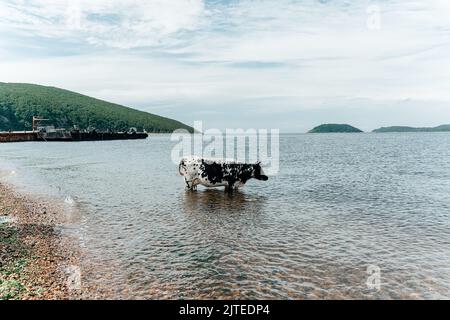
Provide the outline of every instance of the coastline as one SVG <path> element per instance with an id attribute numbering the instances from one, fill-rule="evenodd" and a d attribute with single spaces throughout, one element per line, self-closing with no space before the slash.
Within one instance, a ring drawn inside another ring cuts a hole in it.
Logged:
<path id="1" fill-rule="evenodd" d="M 36 199 L 31 196 L 16 192 L 13 187 L 0 181 L 0 300 L 10 299 L 31 300 L 56 300 L 77 299 L 80 295 L 77 289 L 70 289 L 70 267 L 77 265 L 79 252 L 70 239 L 61 233 L 60 227 L 67 223 L 67 217 L 63 212 L 62 208 L 42 200 Z"/>

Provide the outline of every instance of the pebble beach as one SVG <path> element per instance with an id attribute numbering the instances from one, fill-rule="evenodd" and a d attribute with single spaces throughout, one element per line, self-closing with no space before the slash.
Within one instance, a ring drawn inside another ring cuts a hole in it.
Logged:
<path id="1" fill-rule="evenodd" d="M 10 186 L 0 183 L 0 300 L 45 300 L 76 299 L 79 293 L 70 289 L 70 266 L 76 265 L 78 251 L 71 241 L 62 235 L 59 229 L 66 221 L 65 215 L 61 213 L 61 209 L 54 205 L 17 192 Z"/>

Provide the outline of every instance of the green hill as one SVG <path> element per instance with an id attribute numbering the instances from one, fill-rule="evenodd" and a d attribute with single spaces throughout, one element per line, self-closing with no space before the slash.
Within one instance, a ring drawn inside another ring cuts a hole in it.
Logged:
<path id="1" fill-rule="evenodd" d="M 441 126 L 433 127 L 418 127 L 398 126 L 384 127 L 377 129 L 376 129 L 372 131 L 377 133 L 396 132 L 450 132 L 450 125 L 439 125 Z"/>
<path id="2" fill-rule="evenodd" d="M 347 124 L 322 124 L 310 130 L 309 133 L 359 133 L 363 132 L 363 131 Z"/>
<path id="3" fill-rule="evenodd" d="M 192 128 L 177 121 L 127 107 L 97 99 L 73 92 L 53 87 L 49 87 L 31 84 L 5 83 L 0 83 L 0 131 L 13 130 L 32 130 L 32 117 L 37 116 L 49 119 L 48 123 L 60 128 L 72 128 L 75 124 L 81 129 L 92 127 L 101 130 L 109 129 L 120 130 L 136 127 L 139 131 L 143 129 L 155 133 L 171 132 L 176 129 L 182 128 L 193 132 Z"/>

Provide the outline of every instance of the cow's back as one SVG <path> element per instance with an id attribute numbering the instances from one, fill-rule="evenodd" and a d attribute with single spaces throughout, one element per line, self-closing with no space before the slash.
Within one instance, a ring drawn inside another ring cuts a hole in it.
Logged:
<path id="1" fill-rule="evenodd" d="M 236 162 L 232 160 L 210 159 L 206 159 L 194 156 L 189 156 L 182 159 L 180 163 L 180 174 L 183 175 L 188 185 L 194 186 L 200 184 L 209 187 L 218 187 L 222 186 L 229 187 L 235 187 L 242 186 L 252 177 L 252 165 Z"/>

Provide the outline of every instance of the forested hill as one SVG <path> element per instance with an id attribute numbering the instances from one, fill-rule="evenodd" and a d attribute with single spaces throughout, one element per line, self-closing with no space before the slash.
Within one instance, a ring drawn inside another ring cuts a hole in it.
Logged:
<path id="1" fill-rule="evenodd" d="M 120 105 L 89 97 L 84 95 L 62 89 L 31 84 L 5 83 L 0 83 L 0 131 L 15 130 L 32 130 L 32 117 L 37 116 L 49 119 L 47 123 L 59 128 L 71 128 L 75 125 L 82 129 L 93 127 L 100 130 L 110 129 L 117 130 L 129 129 L 131 127 L 135 127 L 139 130 L 145 129 L 149 132 L 171 132 L 176 129 L 182 128 L 193 132 L 192 128 L 180 122 Z"/>
<path id="2" fill-rule="evenodd" d="M 310 130 L 309 133 L 360 133 L 363 132 L 359 129 L 354 127 L 347 124 L 322 124 Z"/>
<path id="3" fill-rule="evenodd" d="M 418 127 L 398 126 L 384 127 L 377 129 L 373 130 L 373 132 L 381 133 L 392 132 L 450 132 L 450 125 L 439 125 L 441 126 L 433 127 Z"/>

